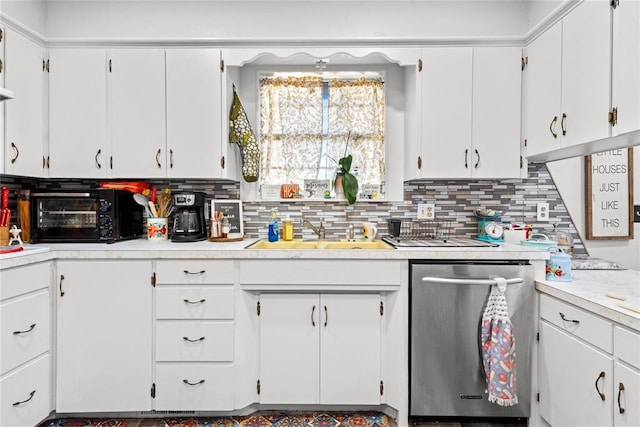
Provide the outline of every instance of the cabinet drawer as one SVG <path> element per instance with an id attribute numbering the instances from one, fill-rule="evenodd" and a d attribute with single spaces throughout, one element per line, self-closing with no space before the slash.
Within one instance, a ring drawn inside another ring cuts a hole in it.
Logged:
<path id="1" fill-rule="evenodd" d="M 229 287 L 215 287 L 213 286 L 203 287 L 186 286 L 168 287 L 157 287 L 156 305 L 157 319 L 233 319 L 234 315 L 234 297 L 233 288 Z"/>
<path id="2" fill-rule="evenodd" d="M 613 353 L 613 327 L 612 323 L 598 317 L 574 306 L 555 299 L 546 295 L 541 295 L 540 300 L 540 316 L 544 319 L 570 333 L 596 346 L 609 353 Z"/>
<path id="3" fill-rule="evenodd" d="M 640 334 L 615 326 L 614 331 L 614 344 L 615 354 L 622 360 L 639 369 L 640 369 Z"/>
<path id="4" fill-rule="evenodd" d="M 171 260 L 169 261 L 158 261 L 156 265 L 156 284 L 233 284 L 233 261 L 227 260 Z"/>
<path id="5" fill-rule="evenodd" d="M 49 350 L 50 324 L 50 314 L 49 291 L 46 291 L 0 305 L 0 337 L 2 344 L 0 351 L 0 369 L 2 374 Z"/>
<path id="6" fill-rule="evenodd" d="M 31 427 L 36 425 L 50 414 L 50 361 L 49 356 L 45 355 L 3 379 L 0 383 L 0 425 L 15 427 Z"/>
<path id="7" fill-rule="evenodd" d="M 0 300 L 2 300 L 44 288 L 49 287 L 51 280 L 51 263 L 45 262 L 31 265 L 2 270 L 0 273 L 2 285 L 0 288 Z"/>
<path id="8" fill-rule="evenodd" d="M 233 361 L 234 331 L 233 322 L 215 322 L 200 321 L 196 322 L 186 321 L 158 321 L 156 328 L 156 361 Z"/>
<path id="9" fill-rule="evenodd" d="M 233 366 L 227 366 L 175 364 L 167 365 L 159 364 L 156 369 L 156 410 L 197 410 L 208 411 L 233 409 Z"/>

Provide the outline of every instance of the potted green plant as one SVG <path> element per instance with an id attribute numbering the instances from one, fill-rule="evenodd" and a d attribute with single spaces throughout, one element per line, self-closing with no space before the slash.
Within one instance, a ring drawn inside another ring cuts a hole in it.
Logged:
<path id="1" fill-rule="evenodd" d="M 345 153 L 343 157 L 338 160 L 338 168 L 334 184 L 337 190 L 340 184 L 349 205 L 354 204 L 356 201 L 359 186 L 357 177 L 351 173 L 351 167 L 353 159 L 351 154 L 347 154 L 348 145 L 350 136 L 350 132 L 349 131 L 345 148 Z"/>

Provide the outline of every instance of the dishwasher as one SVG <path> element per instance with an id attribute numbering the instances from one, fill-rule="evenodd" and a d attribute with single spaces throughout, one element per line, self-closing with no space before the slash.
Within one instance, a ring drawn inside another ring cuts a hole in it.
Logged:
<path id="1" fill-rule="evenodd" d="M 531 379 L 531 349 L 534 332 L 534 293 L 533 268 L 527 261 L 479 261 L 459 261 L 442 262 L 414 261 L 410 264 L 411 277 L 410 290 L 410 401 L 409 416 L 424 418 L 450 417 L 465 418 L 524 418 L 530 416 Z M 511 406 L 501 406 L 489 402 L 485 390 L 486 385 L 482 357 L 479 331 L 482 317 L 492 285 L 497 277 L 507 279 L 506 298 L 515 343 L 516 377 L 518 393 L 518 404 Z"/>

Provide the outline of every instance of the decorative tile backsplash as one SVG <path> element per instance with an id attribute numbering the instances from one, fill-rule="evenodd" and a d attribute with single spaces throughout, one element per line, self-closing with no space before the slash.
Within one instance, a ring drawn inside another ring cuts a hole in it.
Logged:
<path id="1" fill-rule="evenodd" d="M 423 180 L 406 182 L 404 186 L 404 200 L 400 202 L 374 202 L 362 201 L 350 206 L 344 201 L 309 200 L 245 202 L 243 206 L 245 236 L 254 238 L 267 236 L 267 225 L 273 208 L 277 208 L 281 219 L 289 215 L 294 224 L 294 237 L 311 237 L 313 233 L 311 229 L 301 227 L 301 219 L 307 219 L 317 226 L 323 220 L 327 238 L 346 238 L 349 224 L 354 224 L 357 238 L 360 232 L 359 225 L 363 222 L 373 222 L 378 224 L 379 234 L 387 234 L 387 219 L 394 218 L 409 221 L 417 219 L 417 204 L 422 202 L 435 203 L 435 220 L 450 220 L 452 224 L 451 234 L 461 237 L 475 237 L 477 232 L 477 220 L 473 212 L 477 208 L 488 208 L 505 212 L 500 219 L 504 224 L 513 222 L 533 224 L 535 232 L 548 233 L 553 230 L 553 224 L 571 233 L 574 239 L 575 253 L 587 253 L 574 227 L 573 223 L 544 163 L 529 163 L 529 178 L 523 179 L 493 180 Z M 240 199 L 240 187 L 238 182 L 227 180 L 146 180 L 157 188 L 170 188 L 173 192 L 186 191 L 204 191 L 210 199 Z M 41 189 L 82 188 L 96 188 L 100 181 L 92 180 L 38 179 L 2 175 L 2 185 L 10 188 L 12 196 L 9 207 L 15 212 L 15 190 L 22 188 Z M 538 202 L 548 202 L 551 222 L 536 222 L 536 206 Z"/>

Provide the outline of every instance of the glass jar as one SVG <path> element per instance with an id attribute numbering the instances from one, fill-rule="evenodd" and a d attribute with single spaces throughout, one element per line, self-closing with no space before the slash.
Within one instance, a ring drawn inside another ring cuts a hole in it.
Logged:
<path id="1" fill-rule="evenodd" d="M 574 251 L 574 240 L 569 231 L 558 227 L 559 224 L 553 224 L 554 228 L 549 237 L 550 240 L 557 242 L 559 248 L 567 254 L 572 255 Z"/>

